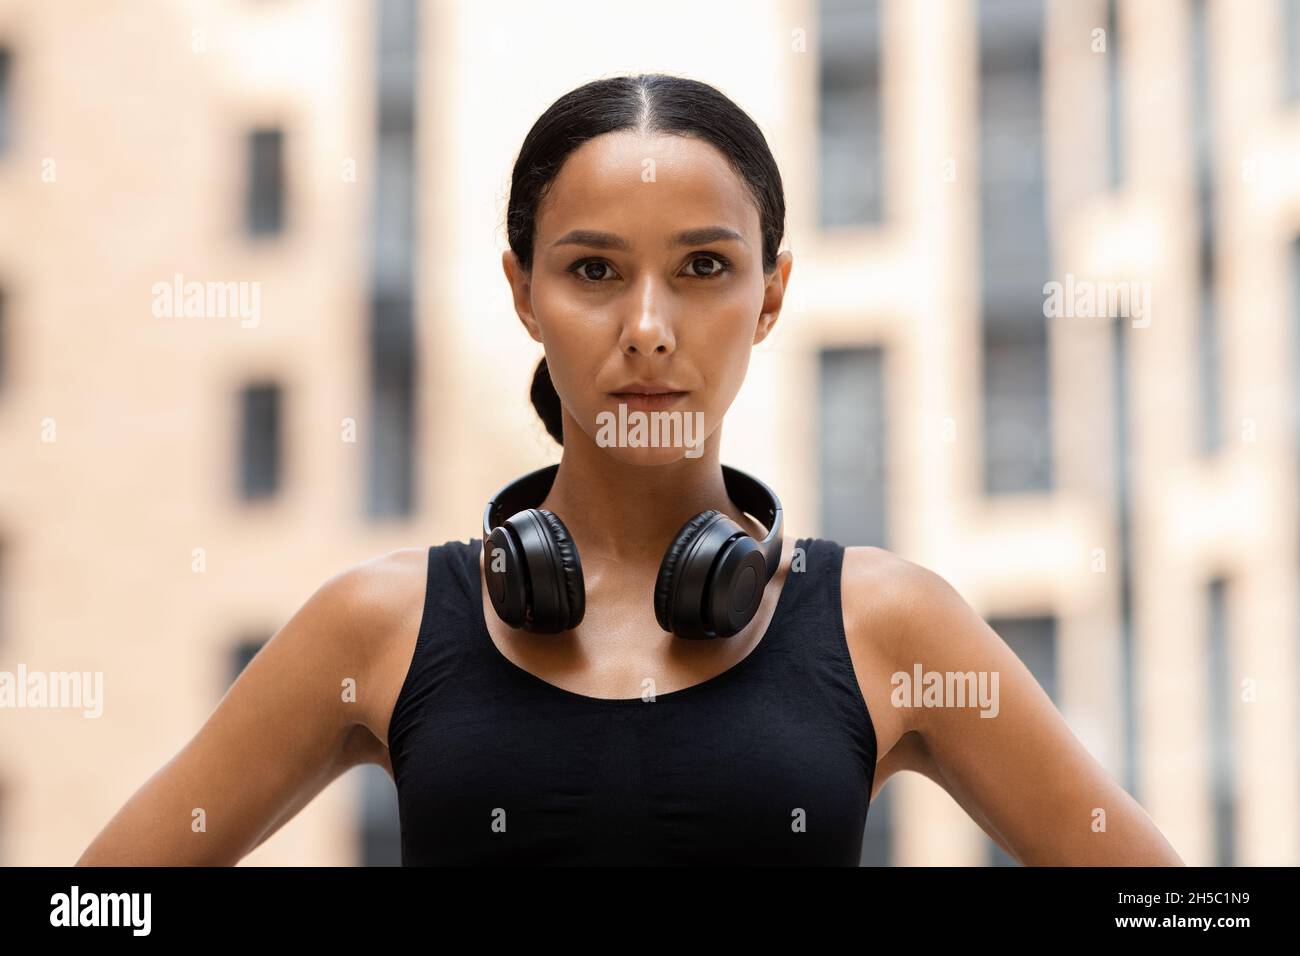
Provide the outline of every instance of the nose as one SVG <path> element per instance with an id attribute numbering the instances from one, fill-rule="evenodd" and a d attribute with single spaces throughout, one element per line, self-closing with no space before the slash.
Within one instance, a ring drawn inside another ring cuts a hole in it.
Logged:
<path id="1" fill-rule="evenodd" d="M 646 276 L 639 293 L 631 299 L 635 304 L 623 324 L 620 337 L 620 348 L 626 354 L 671 354 L 675 349 L 675 340 L 669 308 L 664 304 L 670 297 L 661 294 L 655 289 L 653 277 Z"/>

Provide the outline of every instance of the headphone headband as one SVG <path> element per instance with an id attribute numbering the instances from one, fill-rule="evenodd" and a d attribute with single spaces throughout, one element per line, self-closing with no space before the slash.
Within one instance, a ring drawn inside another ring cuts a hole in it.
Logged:
<path id="1" fill-rule="evenodd" d="M 770 488 L 759 479 L 728 465 L 721 465 L 727 494 L 744 510 L 767 528 L 767 535 L 757 543 L 763 555 L 769 579 L 775 575 L 780 566 L 782 510 L 779 500 Z M 553 485 L 559 466 L 555 464 L 538 469 L 508 483 L 499 489 L 486 504 L 483 515 L 483 542 L 489 541 L 492 531 L 505 517 L 520 511 L 538 506 Z"/>

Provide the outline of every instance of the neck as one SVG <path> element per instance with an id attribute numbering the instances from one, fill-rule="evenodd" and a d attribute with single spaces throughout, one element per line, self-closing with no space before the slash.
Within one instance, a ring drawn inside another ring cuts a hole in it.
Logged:
<path id="1" fill-rule="evenodd" d="M 640 465 L 621 462 L 596 445 L 581 429 L 566 422 L 564 452 L 553 484 L 541 506 L 561 517 L 587 563 L 589 554 L 625 563 L 653 563 L 657 566 L 672 539 L 687 520 L 703 510 L 716 509 L 731 517 L 743 528 L 761 538 L 766 532 L 760 523 L 747 518 L 727 494 L 719 457 L 720 427 L 705 440 L 701 455 L 658 465 Z"/>

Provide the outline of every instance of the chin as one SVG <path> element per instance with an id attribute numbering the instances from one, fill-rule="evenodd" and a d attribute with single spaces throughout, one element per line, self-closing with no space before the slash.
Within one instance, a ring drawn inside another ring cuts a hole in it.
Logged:
<path id="1" fill-rule="evenodd" d="M 593 444 L 620 463 L 651 466 L 702 458 L 710 432 L 708 419 L 703 411 L 687 407 L 666 412 L 631 411 L 623 418 L 611 409 L 600 409 L 592 417 L 590 430 L 585 429 Z"/>
<path id="2" fill-rule="evenodd" d="M 684 460 L 697 460 L 703 457 L 704 447 L 702 443 L 698 449 L 675 447 L 607 447 L 600 449 L 614 459 L 623 464 L 643 466 L 654 466 L 665 465 Z"/>

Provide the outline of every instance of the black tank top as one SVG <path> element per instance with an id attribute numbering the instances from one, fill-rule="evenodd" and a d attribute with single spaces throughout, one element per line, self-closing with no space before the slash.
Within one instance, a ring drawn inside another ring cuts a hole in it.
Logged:
<path id="1" fill-rule="evenodd" d="M 790 569 L 766 633 L 741 661 L 711 679 L 651 698 L 593 698 L 558 687 L 509 660 L 493 642 L 483 617 L 479 538 L 429 547 L 425 605 L 412 659 L 391 716 L 388 744 L 398 799 L 402 865 L 768 865 L 773 864 L 858 865 L 876 761 L 875 731 L 853 669 L 844 633 L 840 597 L 843 546 L 827 539 L 799 539 L 805 570 Z"/>

